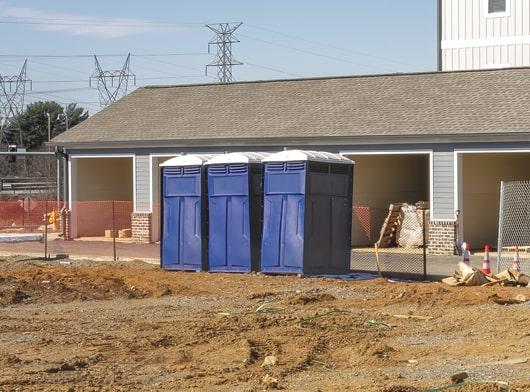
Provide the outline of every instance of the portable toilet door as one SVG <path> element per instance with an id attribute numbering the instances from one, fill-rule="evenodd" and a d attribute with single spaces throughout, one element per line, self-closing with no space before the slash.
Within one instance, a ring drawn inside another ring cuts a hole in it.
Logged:
<path id="1" fill-rule="evenodd" d="M 212 272 L 245 272 L 256 271 L 259 267 L 261 236 L 262 206 L 262 186 L 263 172 L 261 160 L 269 154 L 263 153 L 230 153 L 213 158 L 207 162 L 209 218 L 209 241 L 208 270 Z"/>
<path id="2" fill-rule="evenodd" d="M 214 156 L 208 155 L 185 155 L 168 160 L 161 165 L 161 234 L 161 267 L 167 270 L 186 270 L 199 271 L 205 269 L 207 264 L 207 208 L 206 179 L 204 162 Z"/>
<path id="3" fill-rule="evenodd" d="M 349 271 L 350 259 L 350 243 L 353 184 L 353 162 L 339 155 L 323 152 L 292 150 L 271 155 L 264 160 L 264 208 L 261 271 L 272 273 L 298 273 L 302 274 L 322 273 L 343 273 Z"/>

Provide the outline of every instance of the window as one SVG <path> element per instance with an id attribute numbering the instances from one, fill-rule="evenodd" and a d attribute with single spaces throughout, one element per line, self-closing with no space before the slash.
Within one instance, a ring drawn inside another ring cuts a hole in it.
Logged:
<path id="1" fill-rule="evenodd" d="M 493 13 L 505 13 L 507 10 L 507 0 L 488 0 L 488 11 L 490 14 Z"/>

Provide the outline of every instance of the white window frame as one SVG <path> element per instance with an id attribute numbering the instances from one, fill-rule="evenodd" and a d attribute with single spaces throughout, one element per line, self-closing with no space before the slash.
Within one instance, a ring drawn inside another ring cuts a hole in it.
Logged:
<path id="1" fill-rule="evenodd" d="M 504 12 L 489 12 L 489 0 L 483 0 L 484 5 L 486 12 L 485 11 L 486 17 L 487 18 L 495 18 L 506 17 L 510 16 L 511 4 L 511 0 L 506 0 L 506 11 Z"/>

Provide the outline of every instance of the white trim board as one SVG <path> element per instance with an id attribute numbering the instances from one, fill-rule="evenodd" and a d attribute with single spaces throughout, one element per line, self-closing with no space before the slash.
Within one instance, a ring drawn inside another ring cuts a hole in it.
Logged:
<path id="1" fill-rule="evenodd" d="M 136 209 L 136 154 L 124 153 L 126 154 L 111 154 L 107 155 L 103 154 L 68 154 L 68 173 L 69 201 L 68 199 L 70 211 L 71 209 L 72 186 L 71 181 L 71 159 L 77 159 L 108 158 L 132 158 L 133 173 L 133 212 L 137 212 Z"/>
<path id="2" fill-rule="evenodd" d="M 376 151 L 357 151 L 347 150 L 345 151 L 340 151 L 339 154 L 346 157 L 349 155 L 429 155 L 429 207 L 431 212 L 430 221 L 436 220 L 434 216 L 433 209 L 433 204 L 434 196 L 433 192 L 434 184 L 434 180 L 433 176 L 434 172 L 433 150 L 420 150 L 386 151 L 382 150 Z M 355 174 L 355 167 L 354 172 Z"/>
<path id="3" fill-rule="evenodd" d="M 525 35 L 523 36 L 512 36 L 494 37 L 474 39 L 452 40 L 443 40 L 441 43 L 441 50 L 455 49 L 476 48 L 501 46 L 530 44 L 530 35 Z"/>
<path id="4" fill-rule="evenodd" d="M 153 154 L 149 154 L 149 200 L 150 198 L 149 205 L 150 213 L 153 213 L 154 200 L 153 199 L 153 158 L 168 157 L 175 157 L 180 156 L 183 154 L 181 153 L 173 153 L 175 154 L 163 153 L 158 154 L 156 153 L 151 153 Z"/>

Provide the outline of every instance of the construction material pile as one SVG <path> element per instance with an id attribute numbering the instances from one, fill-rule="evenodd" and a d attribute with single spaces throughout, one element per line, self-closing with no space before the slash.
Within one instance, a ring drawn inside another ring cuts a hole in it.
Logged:
<path id="1" fill-rule="evenodd" d="M 479 269 L 471 266 L 462 262 L 460 262 L 457 269 L 452 276 L 441 280 L 446 284 L 453 286 L 490 286 L 495 285 L 528 286 L 530 281 L 530 276 L 524 274 L 516 270 L 511 268 L 494 275 L 486 274 Z"/>
<path id="2" fill-rule="evenodd" d="M 403 203 L 396 203 L 390 205 L 388 214 L 382 226 L 380 237 L 376 244 L 378 248 L 400 247 L 409 249 L 422 247 L 427 239 L 427 230 L 424 234 L 424 225 L 429 219 L 429 204 L 426 202 L 418 202 L 414 205 Z"/>

